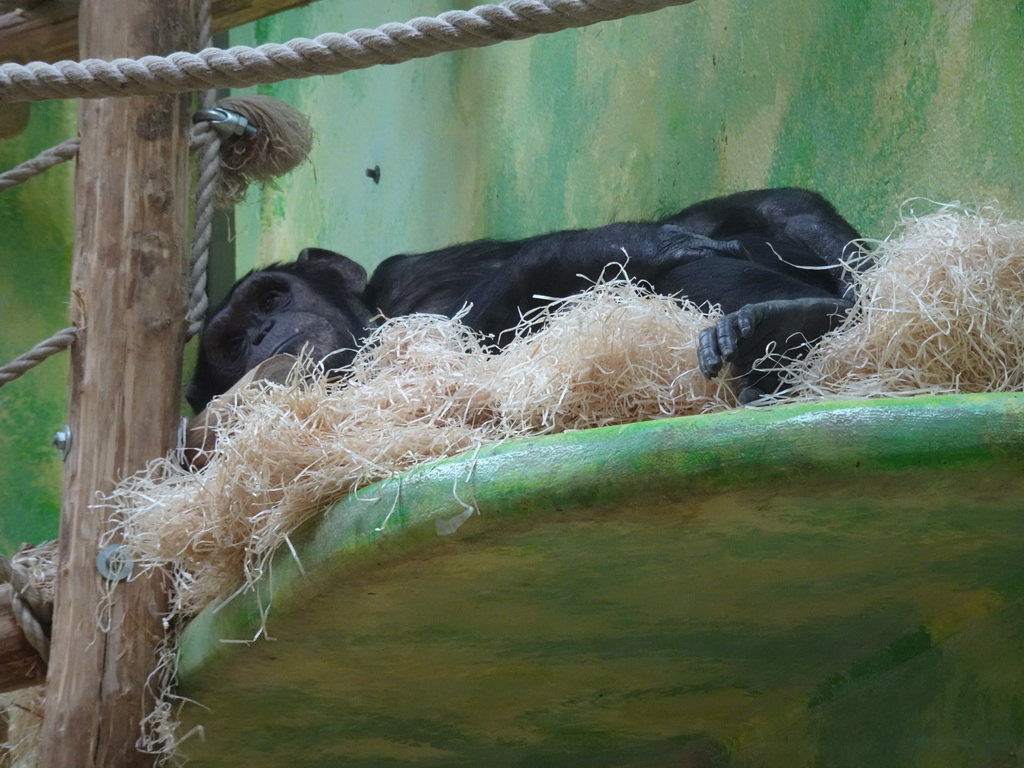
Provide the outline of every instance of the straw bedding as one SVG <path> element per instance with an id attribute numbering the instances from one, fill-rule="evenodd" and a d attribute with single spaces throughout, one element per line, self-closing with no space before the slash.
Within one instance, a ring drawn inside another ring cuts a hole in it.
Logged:
<path id="1" fill-rule="evenodd" d="M 986 208 L 971 215 L 950 205 L 935 214 L 902 220 L 899 234 L 877 245 L 877 265 L 858 280 L 859 303 L 842 328 L 827 338 L 804 360 L 790 366 L 789 377 L 795 389 L 786 395 L 789 400 L 839 396 L 843 397 L 1017 391 L 1024 386 L 1024 222 L 1003 219 L 994 208 Z"/>
<path id="2" fill-rule="evenodd" d="M 108 503 L 137 562 L 154 565 L 175 564 L 179 579 L 176 610 L 189 616 L 238 583 L 258 577 L 265 560 L 291 530 L 347 492 L 436 459 L 497 442 L 533 435 L 719 409 L 733 402 L 725 382 L 703 380 L 696 367 L 696 339 L 708 316 L 692 307 L 650 294 L 619 280 L 568 300 L 552 311 L 549 325 L 532 336 L 516 339 L 500 357 L 486 354 L 473 334 L 457 320 L 423 314 L 398 318 L 381 327 L 344 382 L 329 382 L 306 360 L 288 384 L 245 389 L 218 428 L 217 448 L 201 472 L 183 471 L 171 458 L 152 463 L 147 471 L 121 484 Z"/>

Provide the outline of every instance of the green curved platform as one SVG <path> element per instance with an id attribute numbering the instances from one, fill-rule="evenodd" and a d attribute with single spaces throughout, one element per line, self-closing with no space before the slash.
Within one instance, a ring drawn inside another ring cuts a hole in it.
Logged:
<path id="1" fill-rule="evenodd" d="M 283 552 L 260 591 L 198 617 L 184 635 L 182 693 L 204 705 L 186 709 L 186 728 L 201 722 L 206 740 L 190 739 L 181 749 L 199 766 L 1007 766 L 1020 764 L 1024 740 L 1024 393 L 903 399 L 752 409 L 537 438 L 439 462 L 346 498 L 294 538 L 305 573 Z M 252 638 L 262 607 L 272 602 L 267 635 L 248 647 L 220 641 Z M 447 536 L 464 507 L 458 498 L 480 510 Z"/>

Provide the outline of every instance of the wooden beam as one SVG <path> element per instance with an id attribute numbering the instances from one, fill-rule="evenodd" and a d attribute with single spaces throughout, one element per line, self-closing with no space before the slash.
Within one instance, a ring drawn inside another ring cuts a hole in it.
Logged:
<path id="1" fill-rule="evenodd" d="M 6 692 L 40 684 L 45 680 L 46 665 L 26 638 L 14 616 L 12 602 L 13 586 L 6 584 L 0 584 L 0 692 Z"/>
<path id="2" fill-rule="evenodd" d="M 33 61 L 55 62 L 61 60 L 76 60 L 80 59 L 78 44 L 78 3 L 65 0 L 45 0 L 29 7 L 0 13 L 0 63 L 11 61 L 21 63 Z M 221 32 L 290 9 L 310 4 L 314 0 L 213 0 L 213 32 Z M 188 45 L 183 49 L 192 50 L 194 46 Z"/>
<path id="3" fill-rule="evenodd" d="M 188 180 L 187 147 L 191 95 L 81 101 L 79 108 L 80 149 L 76 169 L 76 241 L 72 274 L 72 320 L 82 331 L 71 352 L 69 390 L 70 451 L 65 465 L 59 556 L 45 713 L 38 764 L 54 768 L 123 768 L 153 765 L 153 757 L 137 752 L 141 719 L 153 709 L 153 693 L 147 685 L 163 635 L 167 598 L 161 575 L 124 581 L 114 586 L 109 607 L 100 612 L 105 583 L 96 566 L 100 538 L 108 526 L 106 509 L 96 507 L 97 493 L 109 492 L 117 481 L 174 447 L 177 434 L 186 304 Z M 84 0 L 80 11 L 82 54 L 106 59 L 120 56 L 161 55 L 191 47 L 193 20 L 190 0 Z"/>
<path id="4" fill-rule="evenodd" d="M 77 58 L 78 46 L 78 2 L 71 0 L 49 0 L 45 2 L 29 4 L 0 12 L 0 62 L 12 62 L 25 63 L 39 59 L 42 54 L 54 53 L 58 58 L 44 60 L 53 61 L 69 58 Z"/>

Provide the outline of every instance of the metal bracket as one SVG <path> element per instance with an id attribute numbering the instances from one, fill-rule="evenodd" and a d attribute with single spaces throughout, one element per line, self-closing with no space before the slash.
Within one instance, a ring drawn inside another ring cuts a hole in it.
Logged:
<path id="1" fill-rule="evenodd" d="M 238 140 L 252 138 L 258 131 L 257 126 L 251 124 L 247 118 L 240 114 L 220 107 L 209 109 L 199 109 L 193 114 L 192 123 L 209 122 L 211 127 L 227 139 Z"/>
<path id="2" fill-rule="evenodd" d="M 123 546 L 116 544 L 110 544 L 101 549 L 96 558 L 97 568 L 102 576 L 111 581 L 122 581 L 130 577 L 133 569 L 133 564 L 128 552 Z"/>

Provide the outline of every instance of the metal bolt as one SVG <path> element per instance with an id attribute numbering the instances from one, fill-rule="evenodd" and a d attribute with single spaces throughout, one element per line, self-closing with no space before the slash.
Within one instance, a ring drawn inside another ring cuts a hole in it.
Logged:
<path id="1" fill-rule="evenodd" d="M 61 459 L 65 461 L 70 451 L 72 435 L 70 426 L 66 425 L 64 428 L 56 433 L 52 441 L 53 446 L 61 453 Z"/>

